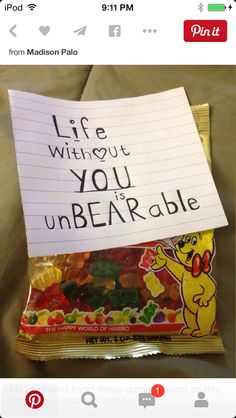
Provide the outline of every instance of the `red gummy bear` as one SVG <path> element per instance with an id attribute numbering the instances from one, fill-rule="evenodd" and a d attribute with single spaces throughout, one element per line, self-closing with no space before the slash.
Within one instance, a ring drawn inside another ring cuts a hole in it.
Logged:
<path id="1" fill-rule="evenodd" d="M 141 258 L 141 260 L 139 265 L 140 267 L 146 269 L 144 270 L 149 270 L 149 269 L 151 265 L 154 260 L 154 258 L 156 254 L 155 250 L 154 250 L 151 248 L 147 248 Z"/>
<path id="2" fill-rule="evenodd" d="M 55 309 L 60 309 L 64 310 L 65 308 L 69 306 L 70 303 L 63 293 L 61 291 L 60 286 L 58 283 L 54 283 L 54 284 L 48 287 L 45 291 L 41 291 L 36 289 L 32 289 L 31 291 L 29 304 L 29 308 L 32 308 L 38 310 L 44 309 L 48 309 L 50 311 L 57 310 Z"/>

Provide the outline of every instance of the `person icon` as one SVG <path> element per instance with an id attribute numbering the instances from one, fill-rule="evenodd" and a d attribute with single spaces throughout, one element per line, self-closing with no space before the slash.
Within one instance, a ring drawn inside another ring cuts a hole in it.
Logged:
<path id="1" fill-rule="evenodd" d="M 208 407 L 209 405 L 208 401 L 204 399 L 205 397 L 205 393 L 203 392 L 199 392 L 197 396 L 198 396 L 198 400 L 195 401 L 194 406 L 195 407 Z"/>

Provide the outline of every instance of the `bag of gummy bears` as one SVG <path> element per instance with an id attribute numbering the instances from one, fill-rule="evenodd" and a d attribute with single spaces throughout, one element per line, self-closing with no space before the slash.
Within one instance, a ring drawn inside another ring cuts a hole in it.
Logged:
<path id="1" fill-rule="evenodd" d="M 102 358 L 107 359 L 123 357 L 135 357 L 160 353 L 172 355 L 179 355 L 199 353 L 222 353 L 224 349 L 218 330 L 216 319 L 216 286 L 214 266 L 215 252 L 214 232 L 210 230 L 201 232 L 187 234 L 183 236 L 124 247 L 91 252 L 77 253 L 34 258 L 29 260 L 29 269 L 30 289 L 26 305 L 21 319 L 20 330 L 16 340 L 16 351 L 30 359 L 43 360 L 62 358 Z M 209 118 L 209 106 L 205 104 L 191 107 L 207 158 L 210 165 Z"/>

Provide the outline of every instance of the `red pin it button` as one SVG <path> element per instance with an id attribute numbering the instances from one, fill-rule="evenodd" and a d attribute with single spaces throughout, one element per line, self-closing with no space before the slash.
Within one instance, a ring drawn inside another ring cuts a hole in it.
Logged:
<path id="1" fill-rule="evenodd" d="M 227 41 L 227 20 L 185 20 L 184 23 L 184 42 L 223 42 Z"/>

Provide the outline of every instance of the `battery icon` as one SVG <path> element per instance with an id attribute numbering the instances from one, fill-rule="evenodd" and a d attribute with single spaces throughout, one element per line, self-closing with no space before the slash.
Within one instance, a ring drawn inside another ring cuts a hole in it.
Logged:
<path id="1" fill-rule="evenodd" d="M 208 11 L 225 11 L 226 7 L 224 4 L 208 4 Z"/>

